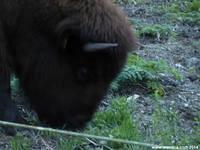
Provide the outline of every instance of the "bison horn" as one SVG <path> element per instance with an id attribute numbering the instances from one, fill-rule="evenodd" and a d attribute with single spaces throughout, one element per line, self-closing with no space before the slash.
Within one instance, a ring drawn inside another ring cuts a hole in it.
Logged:
<path id="1" fill-rule="evenodd" d="M 93 52 L 102 50 L 110 48 L 118 47 L 118 43 L 88 43 L 86 44 L 85 44 L 83 49 L 85 50 L 83 51 L 89 52 Z"/>

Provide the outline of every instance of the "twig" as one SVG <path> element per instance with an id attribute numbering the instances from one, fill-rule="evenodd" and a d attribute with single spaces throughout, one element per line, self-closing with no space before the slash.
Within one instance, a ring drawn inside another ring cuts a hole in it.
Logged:
<path id="1" fill-rule="evenodd" d="M 31 129 L 40 131 L 44 131 L 48 132 L 57 133 L 61 134 L 74 136 L 79 137 L 95 139 L 100 140 L 114 142 L 133 145 L 138 145 L 148 147 L 152 147 L 150 148 L 157 146 L 157 145 L 146 143 L 141 142 L 133 141 L 128 140 L 120 139 L 113 138 L 100 136 L 87 134 L 85 133 L 79 133 L 71 131 L 67 131 L 55 129 L 49 128 L 39 127 L 28 125 L 16 123 L 13 123 L 4 121 L 0 121 L 0 125 L 7 126 L 17 127 L 22 128 Z"/>

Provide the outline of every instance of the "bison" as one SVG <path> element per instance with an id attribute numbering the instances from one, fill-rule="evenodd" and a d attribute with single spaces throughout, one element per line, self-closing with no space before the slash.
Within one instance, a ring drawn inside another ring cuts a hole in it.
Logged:
<path id="1" fill-rule="evenodd" d="M 0 5 L 0 119 L 8 121 L 18 122 L 19 115 L 16 106 L 11 99 L 10 92 L 10 74 L 15 73 L 19 79 L 24 91 L 28 98 L 33 109 L 37 112 L 39 119 L 53 127 L 61 127 L 65 124 L 66 129 L 81 129 L 91 118 L 101 100 L 106 93 L 112 80 L 115 78 L 125 64 L 128 52 L 133 49 L 135 42 L 131 28 L 124 14 L 109 0 L 1 0 Z"/>

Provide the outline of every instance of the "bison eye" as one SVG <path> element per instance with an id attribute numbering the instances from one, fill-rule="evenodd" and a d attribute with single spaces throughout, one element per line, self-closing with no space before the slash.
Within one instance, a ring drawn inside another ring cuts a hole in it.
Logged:
<path id="1" fill-rule="evenodd" d="M 66 49 L 68 44 L 68 38 L 66 38 L 63 40 L 62 47 L 62 48 Z"/>
<path id="2" fill-rule="evenodd" d="M 79 69 L 77 73 L 78 80 L 84 82 L 84 81 L 88 81 L 89 79 L 89 72 L 87 68 L 83 67 L 79 68 Z"/>

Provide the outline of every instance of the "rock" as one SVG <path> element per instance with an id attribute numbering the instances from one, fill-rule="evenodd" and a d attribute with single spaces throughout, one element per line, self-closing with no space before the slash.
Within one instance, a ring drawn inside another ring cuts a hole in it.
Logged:
<path id="1" fill-rule="evenodd" d="M 191 58 L 187 60 L 186 59 L 186 64 L 188 68 L 195 68 L 200 69 L 200 59 L 196 58 L 197 57 L 193 57 Z"/>

